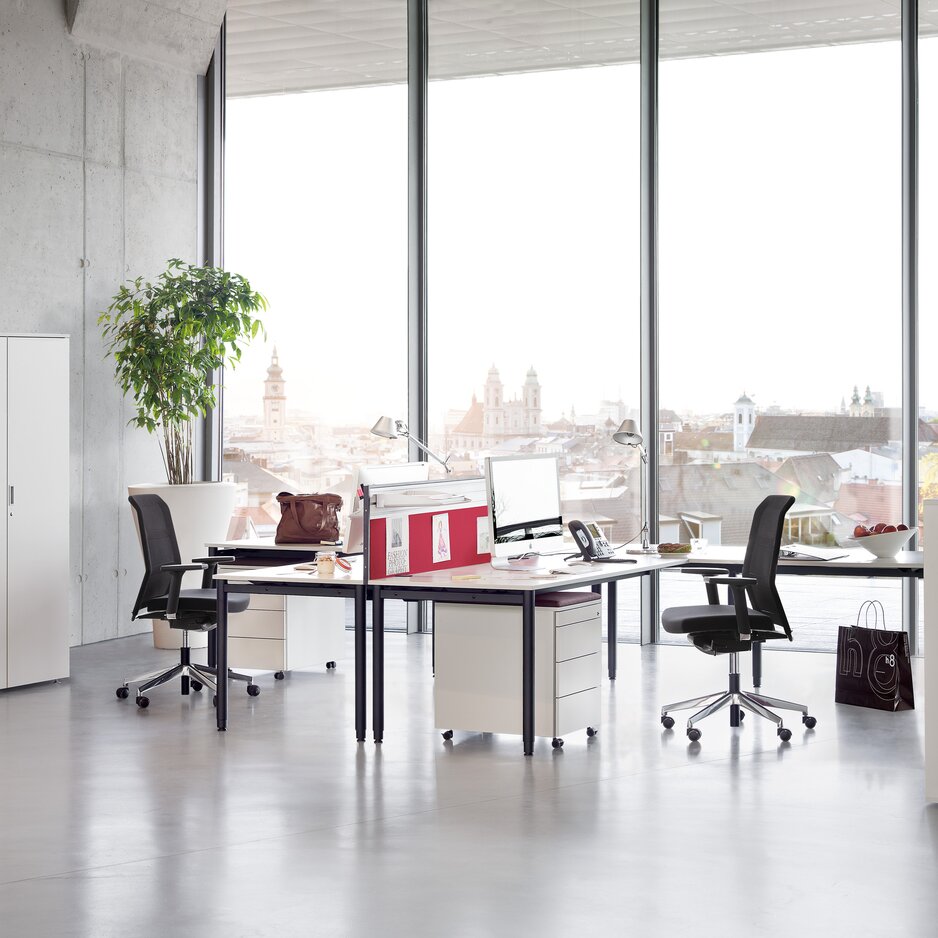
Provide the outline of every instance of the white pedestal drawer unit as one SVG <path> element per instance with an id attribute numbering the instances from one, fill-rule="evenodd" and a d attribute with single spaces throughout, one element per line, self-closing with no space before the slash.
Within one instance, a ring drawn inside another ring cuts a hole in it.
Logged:
<path id="1" fill-rule="evenodd" d="M 436 726 L 442 729 L 522 734 L 522 616 L 520 607 L 436 603 L 434 609 L 435 653 L 434 701 Z M 535 620 L 535 735 L 558 738 L 573 731 L 599 725 L 601 709 L 599 684 L 601 677 L 601 605 L 598 595 L 560 592 L 538 597 Z M 565 597 L 562 605 L 544 605 L 552 597 Z"/>
<path id="2" fill-rule="evenodd" d="M 67 336 L 0 336 L 0 467 L 6 509 L 0 530 L 0 689 L 67 677 L 69 672 L 68 590 L 69 572 L 69 344 Z"/>
<path id="3" fill-rule="evenodd" d="M 271 670 L 279 674 L 285 671 L 327 666 L 331 667 L 344 655 L 346 599 L 339 597 L 308 597 L 254 594 L 246 611 L 229 617 L 229 666 L 236 669 Z M 254 568 L 231 565 L 222 569 L 233 570 Z"/>

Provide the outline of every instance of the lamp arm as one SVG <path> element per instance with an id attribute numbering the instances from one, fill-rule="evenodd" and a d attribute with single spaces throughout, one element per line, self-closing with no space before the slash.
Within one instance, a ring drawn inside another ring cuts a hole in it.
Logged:
<path id="1" fill-rule="evenodd" d="M 418 439 L 409 433 L 406 433 L 407 438 L 419 447 L 422 451 L 442 465 L 447 473 L 451 473 L 452 469 L 448 464 L 449 455 L 444 459 L 441 458 L 433 452 L 424 444 Z"/>
<path id="2" fill-rule="evenodd" d="M 640 533 L 641 543 L 641 550 L 646 551 L 650 550 L 649 541 L 649 524 L 645 516 L 644 489 L 646 481 L 645 477 L 647 470 L 647 448 L 642 444 L 638 444 L 637 448 L 641 457 L 642 465 L 640 472 L 640 515 L 642 519 L 642 525 Z"/>

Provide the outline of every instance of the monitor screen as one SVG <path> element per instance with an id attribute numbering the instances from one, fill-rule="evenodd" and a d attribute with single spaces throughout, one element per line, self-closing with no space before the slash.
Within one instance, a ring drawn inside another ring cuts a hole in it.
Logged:
<path id="1" fill-rule="evenodd" d="M 498 557 L 513 556 L 528 552 L 544 552 L 557 549 L 563 537 L 563 523 L 561 509 L 558 460 L 556 456 L 513 456 L 509 457 L 490 457 L 486 459 L 486 478 L 492 555 Z"/>

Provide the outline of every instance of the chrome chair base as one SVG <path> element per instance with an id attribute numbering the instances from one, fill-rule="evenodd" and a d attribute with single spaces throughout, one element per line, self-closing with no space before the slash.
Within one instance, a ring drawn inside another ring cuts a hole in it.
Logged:
<path id="1" fill-rule="evenodd" d="M 806 705 L 763 695 L 741 691 L 739 683 L 738 656 L 735 652 L 729 656 L 729 688 L 706 695 L 665 705 L 661 710 L 661 722 L 669 730 L 674 724 L 674 719 L 669 714 L 675 711 L 694 709 L 704 703 L 704 707 L 687 719 L 687 735 L 693 741 L 699 740 L 702 732 L 695 725 L 706 718 L 730 706 L 730 726 L 739 726 L 745 710 L 775 723 L 778 736 L 783 742 L 791 739 L 791 730 L 784 726 L 783 718 L 768 708 L 772 707 L 783 710 L 799 711 L 802 716 L 802 721 L 809 730 L 816 726 L 816 718 L 809 715 Z"/>
<path id="2" fill-rule="evenodd" d="M 188 695 L 191 688 L 198 691 L 204 686 L 209 687 L 213 693 L 217 690 L 218 672 L 215 666 L 191 663 L 187 634 L 180 650 L 180 662 L 169 669 L 148 673 L 125 681 L 116 689 L 116 695 L 120 700 L 129 697 L 129 685 L 137 685 L 136 702 L 139 708 L 144 709 L 150 704 L 146 692 L 169 682 L 177 677 L 181 679 L 181 694 Z M 251 676 L 229 669 L 227 678 L 247 683 L 247 694 L 253 697 L 259 695 L 260 687 L 255 684 Z"/>

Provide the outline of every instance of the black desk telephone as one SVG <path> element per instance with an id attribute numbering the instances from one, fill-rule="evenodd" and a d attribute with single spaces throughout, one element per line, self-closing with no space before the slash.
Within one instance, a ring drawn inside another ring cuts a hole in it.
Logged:
<path id="1" fill-rule="evenodd" d="M 574 520 L 567 524 L 584 559 L 593 562 L 636 563 L 636 560 L 629 558 L 616 558 L 614 550 L 597 524 L 590 522 L 586 524 L 578 520 Z"/>

